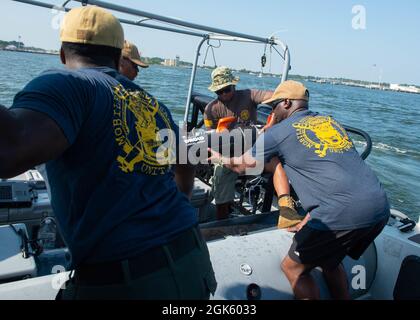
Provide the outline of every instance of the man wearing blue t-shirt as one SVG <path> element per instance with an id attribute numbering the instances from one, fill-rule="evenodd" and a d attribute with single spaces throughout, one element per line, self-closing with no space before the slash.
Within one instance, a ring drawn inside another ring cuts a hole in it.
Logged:
<path id="1" fill-rule="evenodd" d="M 17 95 L 10 110 L 0 106 L 0 178 L 12 177 L 44 162 L 52 192 L 52 205 L 63 237 L 71 253 L 75 273 L 57 298 L 66 299 L 208 299 L 216 285 L 207 247 L 198 229 L 196 212 L 189 202 L 195 171 L 187 166 L 176 165 L 171 170 L 170 150 L 163 145 L 174 146 L 178 140 L 178 131 L 168 109 L 152 96 L 117 72 L 124 41 L 123 30 L 118 20 L 105 10 L 91 5 L 71 10 L 65 17 L 60 34 L 62 43 L 61 58 L 67 69 L 46 71 L 32 81 Z M 174 135 L 160 134 L 162 129 L 175 131 Z"/>
<path id="2" fill-rule="evenodd" d="M 272 98 L 263 102 L 272 106 L 276 124 L 267 130 L 259 139 L 251 152 L 246 154 L 242 158 L 226 159 L 217 154 L 212 155 L 231 169 L 240 172 L 260 161 L 266 163 L 277 157 L 280 161 L 303 207 L 308 214 L 304 221 L 297 226 L 293 244 L 281 266 L 291 285 L 297 299 L 319 299 L 319 289 L 309 272 L 316 267 L 321 267 L 332 297 L 336 299 L 350 299 L 346 275 L 341 263 L 346 255 L 358 259 L 381 231 L 387 223 L 390 213 L 387 197 L 382 186 L 373 172 L 360 157 L 342 126 L 332 117 L 321 115 L 308 109 L 309 92 L 300 82 L 286 81 L 278 86 Z"/>

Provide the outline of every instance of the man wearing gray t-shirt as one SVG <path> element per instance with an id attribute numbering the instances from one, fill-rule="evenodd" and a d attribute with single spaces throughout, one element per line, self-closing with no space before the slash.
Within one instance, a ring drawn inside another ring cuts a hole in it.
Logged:
<path id="1" fill-rule="evenodd" d="M 297 299 L 319 299 L 319 289 L 309 272 L 316 267 L 321 267 L 332 297 L 336 299 L 350 299 L 345 271 L 341 263 L 346 254 L 357 260 L 379 234 L 387 223 L 390 213 L 390 208 L 385 191 L 374 173 L 360 157 L 345 130 L 336 120 L 329 116 L 325 116 L 309 110 L 309 92 L 300 82 L 287 81 L 278 86 L 272 98 L 263 102 L 272 106 L 277 123 L 265 132 L 261 139 L 263 148 L 257 148 L 258 141 L 250 153 L 245 154 L 241 159 L 217 159 L 236 172 L 240 172 L 260 161 L 266 163 L 274 157 L 280 159 L 289 180 L 308 215 L 299 225 L 291 247 L 281 266 L 292 287 Z"/>

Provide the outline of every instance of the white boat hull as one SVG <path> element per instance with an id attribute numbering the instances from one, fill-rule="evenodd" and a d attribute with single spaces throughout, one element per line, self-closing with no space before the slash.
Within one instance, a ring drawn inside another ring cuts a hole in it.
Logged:
<path id="1" fill-rule="evenodd" d="M 247 289 L 250 284 L 257 284 L 261 291 L 261 299 L 272 300 L 286 300 L 293 299 L 293 294 L 289 283 L 280 269 L 280 263 L 287 254 L 294 234 L 272 228 L 259 231 L 243 236 L 230 236 L 226 238 L 208 242 L 209 249 L 218 284 L 218 288 L 213 299 L 230 300 L 247 300 Z M 415 230 L 409 233 L 402 233 L 392 225 L 388 225 L 358 261 L 346 257 L 344 264 L 348 277 L 352 299 L 370 299 L 389 300 L 394 299 L 394 290 L 400 271 L 402 263 L 407 256 L 420 256 L 420 244 L 409 239 L 420 233 L 418 225 Z M 69 272 L 30 279 L 0 285 L 0 299 L 50 300 L 55 298 L 59 288 L 67 279 Z M 323 299 L 330 299 L 327 287 L 322 277 L 320 270 L 314 270 L 313 274 L 321 289 L 321 295 Z"/>

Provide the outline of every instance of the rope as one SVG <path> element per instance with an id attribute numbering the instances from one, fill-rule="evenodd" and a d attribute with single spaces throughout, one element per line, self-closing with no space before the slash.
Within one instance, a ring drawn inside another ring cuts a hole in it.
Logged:
<path id="1" fill-rule="evenodd" d="M 209 49 L 211 49 L 214 65 L 214 67 L 217 67 L 217 64 L 215 56 L 214 48 L 216 48 L 216 49 L 221 47 L 221 42 L 222 41 L 218 40 L 219 44 L 220 45 L 216 46 L 210 43 L 210 40 L 207 40 L 207 46 L 206 53 L 204 59 L 203 64 L 206 65 L 206 62 Z"/>

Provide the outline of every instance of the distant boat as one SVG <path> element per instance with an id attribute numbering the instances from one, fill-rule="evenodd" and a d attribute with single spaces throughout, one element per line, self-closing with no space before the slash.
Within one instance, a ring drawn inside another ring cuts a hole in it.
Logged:
<path id="1" fill-rule="evenodd" d="M 259 78 L 262 78 L 263 76 L 262 72 L 261 71 L 258 75 Z"/>

